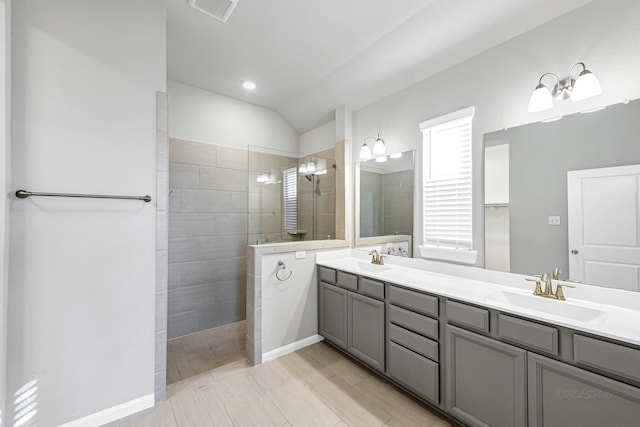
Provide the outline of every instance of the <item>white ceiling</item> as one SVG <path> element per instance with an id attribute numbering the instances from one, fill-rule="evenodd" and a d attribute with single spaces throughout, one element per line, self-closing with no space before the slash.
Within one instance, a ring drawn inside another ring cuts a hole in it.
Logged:
<path id="1" fill-rule="evenodd" d="M 168 0 L 168 78 L 275 110 L 301 134 L 331 120 L 336 106 L 344 105 L 358 109 L 452 66 L 591 1 L 587 0 L 249 0 L 240 0 L 234 12 L 225 24 L 188 7 L 187 0 Z M 243 80 L 254 80 L 259 87 L 251 93 L 239 85 Z"/>

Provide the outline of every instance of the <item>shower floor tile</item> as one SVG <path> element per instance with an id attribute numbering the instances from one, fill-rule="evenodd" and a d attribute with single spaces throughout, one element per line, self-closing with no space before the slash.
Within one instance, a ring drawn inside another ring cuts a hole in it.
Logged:
<path id="1" fill-rule="evenodd" d="M 167 356 L 167 384 L 171 384 L 244 358 L 246 357 L 245 347 L 246 321 L 238 322 L 200 332 L 168 341 Z"/>

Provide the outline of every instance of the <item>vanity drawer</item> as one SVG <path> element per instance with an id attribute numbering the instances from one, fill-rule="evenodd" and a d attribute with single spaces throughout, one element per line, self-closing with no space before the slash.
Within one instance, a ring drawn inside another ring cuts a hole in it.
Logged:
<path id="1" fill-rule="evenodd" d="M 337 285 L 343 288 L 354 291 L 358 291 L 358 277 L 355 275 L 339 271 L 338 270 L 337 275 Z"/>
<path id="2" fill-rule="evenodd" d="M 502 314 L 499 314 L 498 323 L 499 337 L 507 341 L 549 354 L 554 355 L 558 355 L 558 329 Z"/>
<path id="3" fill-rule="evenodd" d="M 489 332 L 489 312 L 488 310 L 452 301 L 446 301 L 446 312 L 447 322 L 470 328 L 479 331 L 487 333 Z"/>
<path id="4" fill-rule="evenodd" d="M 640 350 L 576 334 L 573 338 L 574 346 L 574 359 L 577 363 L 605 371 L 618 376 L 631 379 L 636 382 L 640 382 Z"/>
<path id="5" fill-rule="evenodd" d="M 439 403 L 439 367 L 437 363 L 430 360 L 401 346 L 392 342 L 389 344 L 388 365 L 388 375 L 417 394 L 428 400 L 437 404 Z"/>
<path id="6" fill-rule="evenodd" d="M 433 339 L 438 339 L 438 321 L 402 308 L 396 307 L 391 305 L 389 308 L 389 321 L 394 324 L 401 326 L 412 331 Z"/>
<path id="7" fill-rule="evenodd" d="M 380 300 L 384 300 L 384 283 L 380 282 L 363 277 L 360 277 L 359 286 L 359 291 L 363 294 Z"/>
<path id="8" fill-rule="evenodd" d="M 326 267 L 321 266 L 319 267 L 320 271 L 320 277 L 321 281 L 327 283 L 332 284 L 336 284 L 336 270 L 331 269 Z"/>
<path id="9" fill-rule="evenodd" d="M 390 286 L 389 291 L 389 298 L 391 303 L 397 306 L 400 306 L 427 315 L 437 317 L 438 315 L 438 298 L 436 297 L 416 292 L 393 286 Z"/>
<path id="10" fill-rule="evenodd" d="M 400 327 L 392 324 L 389 331 L 389 339 L 394 342 L 436 362 L 438 361 L 438 344 L 437 342 Z"/>

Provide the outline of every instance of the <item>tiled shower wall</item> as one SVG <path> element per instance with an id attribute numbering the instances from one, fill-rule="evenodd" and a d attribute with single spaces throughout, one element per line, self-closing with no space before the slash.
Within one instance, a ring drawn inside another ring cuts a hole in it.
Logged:
<path id="1" fill-rule="evenodd" d="M 249 226 L 248 244 L 271 243 L 297 240 L 296 237 L 288 235 L 283 229 L 283 211 L 282 188 L 281 182 L 283 169 L 297 165 L 297 157 L 258 151 L 249 149 L 249 181 L 248 185 L 249 197 Z M 270 179 L 268 183 L 257 183 L 258 174 L 268 173 Z"/>
<path id="2" fill-rule="evenodd" d="M 328 171 L 325 175 L 315 176 L 311 182 L 306 179 L 304 175 L 299 175 L 299 195 L 298 206 L 299 228 L 309 230 L 305 240 L 315 240 L 336 239 L 336 172 L 334 157 L 334 150 L 330 149 L 307 157 L 320 157 L 328 160 L 326 164 Z M 311 233 L 315 228 L 315 234 Z"/>
<path id="3" fill-rule="evenodd" d="M 384 198 L 383 179 L 383 174 L 361 170 L 360 175 L 360 237 L 367 237 L 384 235 L 384 206 L 383 202 Z"/>
<path id="4" fill-rule="evenodd" d="M 412 235 L 413 209 L 413 171 L 406 171 L 383 174 L 366 171 L 360 171 L 360 236 L 365 237 L 396 234 L 407 235 Z"/>
<path id="5" fill-rule="evenodd" d="M 413 217 L 414 177 L 413 170 L 385 174 L 383 179 L 384 197 L 384 235 L 391 235 L 396 234 L 405 235 L 411 235 L 413 227 Z"/>
<path id="6" fill-rule="evenodd" d="M 247 223 L 247 150 L 238 149 L 175 139 L 170 139 L 169 185 L 169 255 L 168 338 L 170 339 L 245 319 L 246 293 L 246 248 L 248 236 Z"/>

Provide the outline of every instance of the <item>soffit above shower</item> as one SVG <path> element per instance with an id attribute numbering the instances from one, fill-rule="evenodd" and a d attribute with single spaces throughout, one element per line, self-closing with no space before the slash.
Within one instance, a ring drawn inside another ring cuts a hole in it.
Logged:
<path id="1" fill-rule="evenodd" d="M 188 1 L 217 3 L 231 0 L 168 0 L 168 78 L 233 98 L 275 110 L 301 134 L 329 121 L 336 106 L 345 105 L 358 109 L 439 72 L 588 3 L 593 0 L 375 0 L 333 0 L 311 1 L 287 0 L 240 0 L 225 24 L 189 7 Z M 241 87 L 242 80 L 253 80 L 259 87 L 249 93 Z"/>

